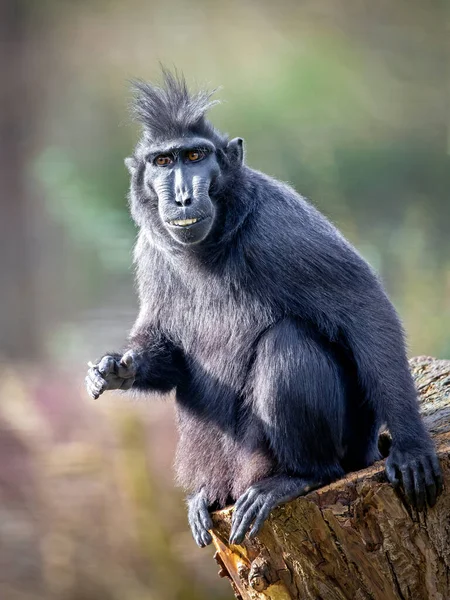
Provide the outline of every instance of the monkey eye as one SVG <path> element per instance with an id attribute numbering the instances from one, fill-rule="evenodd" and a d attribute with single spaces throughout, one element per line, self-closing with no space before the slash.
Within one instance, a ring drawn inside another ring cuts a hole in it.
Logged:
<path id="1" fill-rule="evenodd" d="M 169 155 L 158 155 L 154 160 L 154 164 L 158 166 L 166 166 L 173 163 L 173 158 Z"/>
<path id="2" fill-rule="evenodd" d="M 187 152 L 187 157 L 188 161 L 193 162 L 199 161 L 200 160 L 204 157 L 206 153 L 203 151 L 198 149 L 196 150 L 191 150 Z"/>

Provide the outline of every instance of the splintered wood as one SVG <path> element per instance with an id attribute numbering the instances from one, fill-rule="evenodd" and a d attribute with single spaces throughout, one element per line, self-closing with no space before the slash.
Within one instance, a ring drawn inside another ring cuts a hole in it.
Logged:
<path id="1" fill-rule="evenodd" d="M 227 544 L 233 509 L 227 509 L 213 514 L 214 528 L 213 537 L 221 576 L 229 577 L 236 597 L 245 600 L 429 600 L 450 600 L 450 361 L 438 360 L 428 357 L 417 357 L 409 362 L 420 396 L 421 412 L 427 427 L 435 440 L 443 471 L 445 488 L 435 507 L 420 513 L 411 510 L 402 497 L 395 492 L 384 476 L 384 460 L 356 473 L 274 510 L 257 537 L 238 546 Z"/>

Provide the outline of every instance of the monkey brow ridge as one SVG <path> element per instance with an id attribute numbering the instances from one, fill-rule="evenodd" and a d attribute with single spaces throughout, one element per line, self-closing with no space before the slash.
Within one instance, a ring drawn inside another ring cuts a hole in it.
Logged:
<path id="1" fill-rule="evenodd" d="M 216 148 L 212 142 L 204 138 L 190 137 L 192 138 L 183 138 L 176 140 L 169 140 L 165 143 L 161 143 L 151 146 L 148 153 L 148 157 L 154 156 L 160 154 L 176 154 L 183 150 L 188 150 L 199 149 L 214 152 Z"/>

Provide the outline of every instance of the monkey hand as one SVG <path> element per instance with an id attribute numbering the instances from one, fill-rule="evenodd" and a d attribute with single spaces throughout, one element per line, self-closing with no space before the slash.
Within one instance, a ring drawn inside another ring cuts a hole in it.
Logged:
<path id="1" fill-rule="evenodd" d="M 105 390 L 128 390 L 133 386 L 136 376 L 137 371 L 136 356 L 132 351 L 128 351 L 123 356 L 117 355 L 105 355 L 95 364 L 89 363 L 90 368 L 85 379 L 87 391 L 92 398 L 97 399 Z"/>
<path id="2" fill-rule="evenodd" d="M 443 486 L 440 464 L 434 449 L 431 445 L 427 445 L 423 448 L 411 450 L 403 450 L 394 443 L 386 462 L 386 476 L 396 490 L 402 485 L 404 492 L 409 503 L 418 510 L 422 510 L 427 502 L 431 508 L 436 502 L 437 496 L 441 493 Z"/>

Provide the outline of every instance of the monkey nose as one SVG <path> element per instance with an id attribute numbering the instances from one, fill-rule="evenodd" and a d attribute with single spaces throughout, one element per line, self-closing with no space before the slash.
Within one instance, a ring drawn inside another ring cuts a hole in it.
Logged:
<path id="1" fill-rule="evenodd" d="M 182 196 L 178 196 L 176 199 L 176 203 L 180 206 L 188 206 L 192 203 L 192 199 L 190 195 L 184 195 Z"/>

